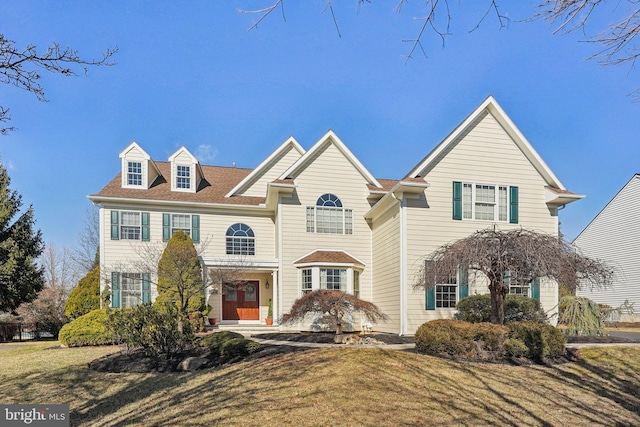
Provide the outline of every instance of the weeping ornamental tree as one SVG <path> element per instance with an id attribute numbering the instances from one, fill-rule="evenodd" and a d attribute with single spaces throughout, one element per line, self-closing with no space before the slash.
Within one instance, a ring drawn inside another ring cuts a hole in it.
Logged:
<path id="1" fill-rule="evenodd" d="M 418 275 L 418 280 L 414 287 L 420 289 L 431 289 L 438 283 L 437 278 L 455 276 L 460 266 L 466 266 L 470 279 L 480 277 L 488 281 L 488 288 L 491 295 L 491 323 L 504 324 L 504 297 L 509 293 L 509 279 L 519 285 L 529 285 L 537 278 L 548 278 L 563 284 L 571 291 L 584 286 L 593 288 L 610 286 L 613 278 L 613 270 L 601 262 L 578 254 L 572 246 L 555 236 L 524 229 L 501 231 L 493 228 L 478 231 L 467 237 L 449 244 L 443 245 L 428 256 Z"/>
<path id="2" fill-rule="evenodd" d="M 158 264 L 158 282 L 157 287 L 159 296 L 156 301 L 157 304 L 169 303 L 178 306 L 178 330 L 183 331 L 182 319 L 191 313 L 200 312 L 205 308 L 203 279 L 200 261 L 192 240 L 189 236 L 182 231 L 177 231 L 169 241 Z"/>
<path id="3" fill-rule="evenodd" d="M 388 316 L 381 311 L 377 306 L 370 302 L 358 298 L 353 295 L 335 290 L 320 289 L 307 293 L 295 301 L 289 312 L 282 316 L 281 322 L 285 324 L 290 324 L 304 321 L 305 317 L 310 314 L 314 314 L 324 316 L 323 320 L 335 327 L 337 336 L 342 335 L 342 323 L 345 316 L 358 312 L 362 314 L 369 322 L 374 323 L 388 320 Z"/>

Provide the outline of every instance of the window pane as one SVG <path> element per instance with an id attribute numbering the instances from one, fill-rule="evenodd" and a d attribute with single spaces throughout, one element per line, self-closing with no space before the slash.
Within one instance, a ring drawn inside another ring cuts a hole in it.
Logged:
<path id="1" fill-rule="evenodd" d="M 472 202 L 472 185 L 465 183 L 463 186 L 463 216 L 464 219 L 471 219 L 473 215 Z"/>
<path id="2" fill-rule="evenodd" d="M 302 293 L 303 295 L 308 293 L 312 291 L 312 270 L 310 269 L 306 269 L 302 270 Z"/>
<path id="3" fill-rule="evenodd" d="M 120 219 L 121 217 L 121 234 L 120 238 L 126 240 L 140 240 L 140 233 L 141 229 L 140 224 L 140 219 L 141 217 L 139 212 L 121 212 Z"/>
<path id="4" fill-rule="evenodd" d="M 176 188 L 180 188 L 189 189 L 190 187 L 190 174 L 191 166 L 182 166 L 178 165 L 176 168 Z"/>
<path id="5" fill-rule="evenodd" d="M 436 279 L 437 284 L 435 289 L 436 308 L 455 308 L 457 300 L 457 274 L 439 277 Z"/>
<path id="6" fill-rule="evenodd" d="M 191 215 L 176 214 L 172 214 L 172 234 L 181 229 L 185 234 L 190 235 L 191 229 Z"/>
<path id="7" fill-rule="evenodd" d="M 345 234 L 353 234 L 353 229 L 352 210 L 350 209 L 344 209 L 344 218 L 345 230 Z"/>
<path id="8" fill-rule="evenodd" d="M 316 207 L 316 232 L 321 233 L 343 234 L 343 209 L 337 208 Z"/>
<path id="9" fill-rule="evenodd" d="M 127 185 L 134 185 L 138 186 L 142 185 L 142 164 L 139 162 L 128 162 L 127 173 Z"/>
<path id="10" fill-rule="evenodd" d="M 508 221 L 507 211 L 508 213 L 507 191 L 507 187 L 501 186 L 499 189 L 499 204 L 498 208 L 499 212 L 499 221 Z"/>
<path id="11" fill-rule="evenodd" d="M 123 273 L 121 276 L 121 308 L 134 307 L 142 303 L 142 295 L 141 274 L 137 273 Z"/>
<path id="12" fill-rule="evenodd" d="M 309 232 L 315 232 L 315 207 L 307 207 L 306 210 L 306 231 Z"/>
<path id="13" fill-rule="evenodd" d="M 359 271 L 354 271 L 353 284 L 354 292 L 354 296 L 358 298 L 359 298 L 360 294 Z"/>
<path id="14" fill-rule="evenodd" d="M 494 205 L 488 204 L 476 203 L 476 220 L 494 220 Z"/>
<path id="15" fill-rule="evenodd" d="M 327 269 L 320 269 L 320 287 L 324 289 L 335 290 L 339 290 L 343 291 L 346 290 L 346 269 L 334 269 L 331 268 Z"/>

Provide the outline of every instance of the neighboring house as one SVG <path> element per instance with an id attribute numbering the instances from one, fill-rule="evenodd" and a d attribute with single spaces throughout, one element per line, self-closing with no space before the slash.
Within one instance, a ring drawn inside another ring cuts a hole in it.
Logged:
<path id="1" fill-rule="evenodd" d="M 164 162 L 154 161 L 134 142 L 120 154 L 122 172 L 98 193 L 88 197 L 100 206 L 101 254 L 102 287 L 111 285 L 113 307 L 129 306 L 155 299 L 154 271 L 140 271 L 132 261 L 146 255 L 147 249 L 167 241 L 178 228 L 190 234 L 200 251 L 205 271 L 244 265 L 249 286 L 228 286 L 224 292 L 207 294 L 208 302 L 213 308 L 210 317 L 217 317 L 221 323 L 264 323 L 269 299 L 273 299 L 274 319 L 287 311 L 295 300 L 307 292 L 318 288 L 337 289 L 376 303 L 392 320 L 375 326 L 377 330 L 410 335 L 426 320 L 453 317 L 457 301 L 465 295 L 488 292 L 485 285 L 465 277 L 449 277 L 432 290 L 414 290 L 415 277 L 427 254 L 446 243 L 494 225 L 504 230 L 521 227 L 558 235 L 558 208 L 583 197 L 567 190 L 491 96 L 401 180 L 376 179 L 331 130 L 306 152 L 293 137 L 287 140 L 255 169 L 203 165 L 183 147 Z M 528 286 L 513 286 L 511 292 L 538 297 L 549 314 L 557 311 L 557 284 L 544 281 Z"/>
<path id="2" fill-rule="evenodd" d="M 635 316 L 631 313 L 623 313 L 619 320 L 630 321 L 640 321 L 640 174 L 636 174 L 629 181 L 598 214 L 574 240 L 573 244 L 585 255 L 604 261 L 614 269 L 614 279 L 612 287 L 606 288 L 582 289 L 577 291 L 577 295 L 587 297 L 600 304 L 606 304 L 615 309 L 623 306 L 626 301 L 634 305 Z"/>

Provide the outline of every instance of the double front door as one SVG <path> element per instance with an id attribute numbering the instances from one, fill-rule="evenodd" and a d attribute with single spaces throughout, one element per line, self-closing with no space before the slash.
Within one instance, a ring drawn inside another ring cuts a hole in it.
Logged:
<path id="1" fill-rule="evenodd" d="M 225 284 L 222 296 L 222 320 L 260 320 L 259 293 L 259 281 L 246 281 L 235 284 Z"/>

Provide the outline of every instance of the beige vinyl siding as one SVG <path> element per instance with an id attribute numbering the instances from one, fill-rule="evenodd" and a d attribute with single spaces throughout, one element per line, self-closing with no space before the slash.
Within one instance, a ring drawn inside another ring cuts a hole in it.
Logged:
<path id="1" fill-rule="evenodd" d="M 151 160 L 147 160 L 144 153 L 136 148 L 130 149 L 122 160 L 122 187 L 136 188 L 133 186 L 129 186 L 127 182 L 128 170 L 128 162 L 140 162 L 142 167 L 142 177 L 143 175 L 142 189 L 146 189 L 156 179 L 157 175 L 156 169 L 153 166 Z"/>
<path id="2" fill-rule="evenodd" d="M 267 184 L 279 178 L 282 173 L 283 173 L 301 157 L 301 154 L 291 145 L 288 150 L 286 150 L 278 157 L 274 161 L 273 165 L 268 168 L 269 169 L 259 176 L 255 177 L 253 182 L 243 191 L 240 194 L 247 196 L 265 197 L 267 190 Z"/>
<path id="3" fill-rule="evenodd" d="M 229 226 L 239 222 L 249 225 L 255 233 L 255 256 L 246 256 L 246 262 L 250 263 L 252 259 L 276 259 L 274 239 L 275 233 L 274 219 L 270 216 L 246 215 L 239 214 L 231 215 L 226 212 L 217 212 L 209 210 L 181 209 L 149 209 L 143 206 L 125 205 L 109 205 L 101 209 L 102 220 L 101 225 L 104 238 L 101 247 L 101 256 L 102 286 L 104 287 L 105 279 L 109 280 L 111 271 L 131 272 L 139 271 L 142 266 L 152 266 L 158 262 L 166 243 L 162 239 L 163 221 L 162 217 L 163 213 L 176 214 L 200 214 L 200 243 L 195 245 L 199 253 L 205 258 L 226 258 L 226 232 Z M 111 228 L 110 219 L 112 210 L 150 213 L 150 242 L 131 240 L 111 240 Z M 154 286 L 152 286 L 152 299 L 156 295 Z M 154 282 L 155 269 L 151 273 Z"/>
<path id="4" fill-rule="evenodd" d="M 374 330 L 398 334 L 400 326 L 400 269 L 401 265 L 400 256 L 400 219 L 399 204 L 396 204 L 372 223 L 373 244 L 374 249 L 373 256 L 373 302 L 386 314 L 391 318 L 388 322 L 374 325 Z"/>
<path id="5" fill-rule="evenodd" d="M 636 312 L 640 311 L 640 264 L 638 255 L 640 251 L 640 175 L 635 175 L 582 232 L 573 242 L 584 255 L 602 260 L 615 270 L 614 282 L 612 287 L 607 289 L 581 289 L 576 293 L 580 296 L 585 296 L 599 303 L 607 304 L 615 308 L 619 307 L 627 300 L 635 305 Z"/>
<path id="6" fill-rule="evenodd" d="M 465 134 L 426 172 L 425 179 L 431 186 L 425 191 L 426 199 L 410 200 L 407 204 L 407 236 L 408 300 L 407 304 L 408 332 L 411 333 L 426 320 L 452 317 L 455 309 L 425 310 L 425 291 L 414 290 L 413 285 L 416 281 L 416 275 L 426 256 L 442 245 L 465 237 L 476 231 L 496 225 L 499 229 L 504 230 L 523 227 L 557 235 L 557 218 L 545 203 L 545 181 L 491 114 L 485 114 L 476 121 L 475 127 Z M 515 186 L 519 187 L 519 224 L 511 224 L 507 222 L 452 219 L 452 181 L 470 182 L 476 184 L 489 184 Z M 541 286 L 541 299 L 546 310 L 553 310 L 552 299 L 544 294 L 553 290 Z M 487 292 L 486 287 L 476 284 L 476 288 L 470 287 L 470 294 Z"/>
<path id="7" fill-rule="evenodd" d="M 370 208 L 367 198 L 368 192 L 365 179 L 335 145 L 329 144 L 317 153 L 317 157 L 295 178 L 296 190 L 291 197 L 283 198 L 280 210 L 283 227 L 282 234 L 281 285 L 283 294 L 282 303 L 285 313 L 300 295 L 299 270 L 293 265 L 296 260 L 318 249 L 329 250 L 342 250 L 357 258 L 365 264 L 365 269 L 360 275 L 360 294 L 367 300 L 371 294 L 371 231 L 363 216 Z M 332 193 L 341 199 L 344 208 L 353 210 L 353 234 L 349 235 L 312 233 L 306 232 L 306 206 L 315 206 L 317 199 L 325 193 Z"/>

